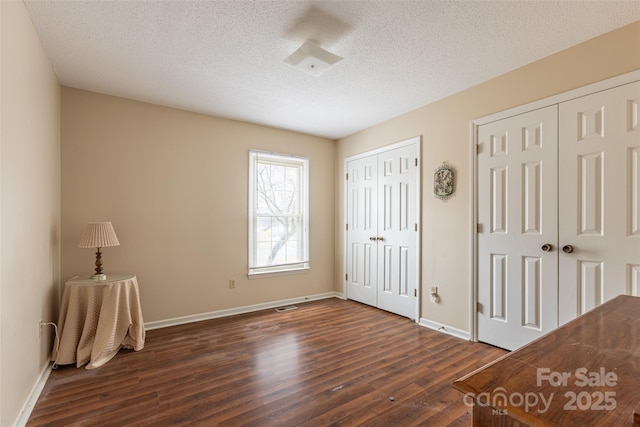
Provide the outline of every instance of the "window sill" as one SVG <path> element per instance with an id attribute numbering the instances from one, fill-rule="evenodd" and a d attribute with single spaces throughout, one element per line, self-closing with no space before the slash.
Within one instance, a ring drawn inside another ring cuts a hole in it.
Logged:
<path id="1" fill-rule="evenodd" d="M 310 270 L 310 266 L 304 266 L 306 267 L 286 268 L 287 269 L 270 270 L 251 272 L 247 275 L 249 279 L 254 279 L 266 277 L 286 275 L 295 274 L 299 274 L 304 273 Z"/>

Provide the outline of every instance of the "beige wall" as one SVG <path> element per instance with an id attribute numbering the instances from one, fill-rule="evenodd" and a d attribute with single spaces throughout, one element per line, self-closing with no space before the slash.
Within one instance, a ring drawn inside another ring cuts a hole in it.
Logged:
<path id="1" fill-rule="evenodd" d="M 60 189 L 60 88 L 49 61 L 45 55 L 22 2 L 1 2 L 0 4 L 1 16 L 1 96 L 0 121 L 1 132 L 0 147 L 0 257 L 1 313 L 0 356 L 1 402 L 0 425 L 7 426 L 13 423 L 47 363 L 52 341 L 51 327 L 47 327 L 44 336 L 39 338 L 38 321 L 56 321 L 59 283 Z"/>
<path id="2" fill-rule="evenodd" d="M 423 189 L 422 202 L 422 281 L 421 318 L 469 332 L 470 312 L 470 247 L 472 237 L 470 231 L 470 122 L 477 118 L 631 71 L 640 69 L 640 21 L 526 66 L 470 89 L 338 141 L 336 168 L 339 176 L 343 176 L 344 157 L 419 135 L 423 137 L 422 154 Z M 433 172 L 444 160 L 457 168 L 457 182 L 455 196 L 445 203 L 433 197 Z M 343 229 L 339 226 L 336 241 L 336 282 L 341 283 L 343 276 Z M 337 199 L 337 224 L 343 224 L 343 203 L 344 181 L 339 179 Z M 440 304 L 430 302 L 428 291 L 430 286 L 437 286 L 441 297 Z"/>
<path id="3" fill-rule="evenodd" d="M 62 276 L 65 280 L 75 275 L 88 275 L 93 272 L 94 250 L 76 248 L 81 232 L 87 221 L 111 221 L 122 245 L 103 249 L 104 272 L 129 272 L 138 275 L 143 313 L 146 322 L 156 321 L 334 291 L 334 176 L 335 141 L 229 120 L 68 88 L 62 88 Z M 247 279 L 247 247 L 248 151 L 253 148 L 310 157 L 310 272 L 254 279 Z M 236 289 L 228 289 L 228 279 L 236 279 Z"/>

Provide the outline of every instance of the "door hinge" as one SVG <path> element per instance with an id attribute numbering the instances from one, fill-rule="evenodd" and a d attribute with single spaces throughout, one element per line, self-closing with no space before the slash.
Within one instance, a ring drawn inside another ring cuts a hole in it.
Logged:
<path id="1" fill-rule="evenodd" d="M 418 230 L 418 225 L 419 224 L 415 223 L 415 227 L 414 228 L 417 233 Z"/>
<path id="2" fill-rule="evenodd" d="M 482 302 L 481 304 L 478 300 L 476 303 L 476 311 L 479 313 L 483 313 L 483 307 Z"/>
<path id="3" fill-rule="evenodd" d="M 346 178 L 347 182 L 349 178 L 349 174 L 347 173 L 346 173 Z"/>
<path id="4" fill-rule="evenodd" d="M 478 223 L 476 225 L 476 233 L 481 233 L 482 231 L 482 224 Z"/>
<path id="5" fill-rule="evenodd" d="M 481 151 L 481 144 L 479 143 L 477 144 L 476 145 L 476 154 L 479 154 Z"/>
<path id="6" fill-rule="evenodd" d="M 348 228 L 348 224 L 346 224 L 346 228 L 347 232 L 349 229 Z"/>
<path id="7" fill-rule="evenodd" d="M 415 165 L 417 168 L 418 164 L 418 159 L 416 156 L 415 161 Z"/>
<path id="8" fill-rule="evenodd" d="M 414 297 L 417 297 L 417 289 L 414 288 Z"/>
<path id="9" fill-rule="evenodd" d="M 345 280 L 348 281 L 348 274 L 345 274 Z"/>

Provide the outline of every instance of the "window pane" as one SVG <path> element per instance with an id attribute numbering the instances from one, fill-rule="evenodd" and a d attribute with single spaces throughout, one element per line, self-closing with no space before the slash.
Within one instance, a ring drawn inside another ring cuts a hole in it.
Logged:
<path id="1" fill-rule="evenodd" d="M 258 162 L 256 175 L 257 209 L 257 214 L 298 214 L 300 209 L 299 202 L 299 178 L 298 167 L 287 167 Z"/>
<path id="2" fill-rule="evenodd" d="M 287 253 L 287 257 L 292 261 L 289 262 L 295 262 L 299 260 L 298 247 L 298 243 L 297 239 L 291 239 L 287 242 L 286 249 Z"/>
<path id="3" fill-rule="evenodd" d="M 269 265 L 285 263 L 301 262 L 300 244 L 299 240 L 300 232 L 299 227 L 300 219 L 293 217 L 260 217 L 257 222 L 258 226 L 256 232 L 257 254 L 256 265 Z"/>
<path id="4" fill-rule="evenodd" d="M 269 257 L 271 252 L 271 242 L 270 241 L 266 242 L 257 242 L 256 261 L 256 266 L 266 266 L 271 265 L 269 261 Z"/>
<path id="5" fill-rule="evenodd" d="M 278 191 L 274 193 L 277 203 L 278 209 L 278 213 L 285 214 L 294 215 L 298 214 L 298 197 L 297 193 L 293 192 L 285 191 Z"/>
<path id="6" fill-rule="evenodd" d="M 256 209 L 259 214 L 266 214 L 270 212 L 269 207 L 269 202 L 268 198 L 264 197 L 263 193 L 262 192 L 258 192 L 257 204 L 257 208 Z"/>
<path id="7" fill-rule="evenodd" d="M 286 176 L 285 174 L 286 179 L 285 186 L 286 190 L 296 192 L 298 191 L 299 180 L 298 177 L 298 168 L 288 167 L 286 170 Z"/>
<path id="8" fill-rule="evenodd" d="M 273 218 L 271 230 L 272 230 L 271 237 L 272 242 L 284 239 L 285 229 L 283 222 L 287 221 L 282 218 Z"/>
<path id="9" fill-rule="evenodd" d="M 271 228 L 272 218 L 259 218 L 258 220 L 256 234 L 256 240 L 259 242 L 271 242 Z"/>

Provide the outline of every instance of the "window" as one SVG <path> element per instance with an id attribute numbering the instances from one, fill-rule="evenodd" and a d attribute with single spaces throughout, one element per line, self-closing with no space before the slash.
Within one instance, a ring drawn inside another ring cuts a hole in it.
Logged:
<path id="1" fill-rule="evenodd" d="M 309 269 L 308 252 L 308 159 L 294 156 L 254 151 L 250 151 L 249 186 L 249 275 Z"/>

